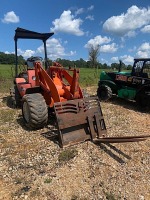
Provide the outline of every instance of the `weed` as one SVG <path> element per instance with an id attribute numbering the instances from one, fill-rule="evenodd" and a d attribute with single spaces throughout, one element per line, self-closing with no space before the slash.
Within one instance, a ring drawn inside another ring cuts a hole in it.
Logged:
<path id="1" fill-rule="evenodd" d="M 47 184 L 52 182 L 52 179 L 50 178 L 46 178 L 44 181 L 44 183 L 48 183 Z"/>
<path id="2" fill-rule="evenodd" d="M 45 192 L 47 199 L 48 200 L 58 200 L 57 196 L 54 194 L 52 193 L 54 192 L 47 190 L 49 191 L 45 191 Z"/>
<path id="3" fill-rule="evenodd" d="M 71 200 L 77 200 L 78 198 L 76 195 L 72 195 Z"/>
<path id="4" fill-rule="evenodd" d="M 9 110 L 3 109 L 5 110 L 2 109 L 0 113 L 0 124 L 2 124 L 8 122 L 12 122 L 14 119 L 15 111 L 13 110 Z"/>
<path id="5" fill-rule="evenodd" d="M 23 159 L 27 159 L 28 157 L 27 152 L 23 152 L 21 153 L 20 154 L 20 158 Z"/>
<path id="6" fill-rule="evenodd" d="M 31 197 L 40 196 L 41 192 L 40 194 L 39 188 L 36 188 L 36 189 L 30 192 L 30 195 Z"/>
<path id="7" fill-rule="evenodd" d="M 115 197 L 115 195 L 111 192 L 105 192 L 106 198 L 108 200 L 117 200 L 119 199 Z"/>
<path id="8" fill-rule="evenodd" d="M 14 179 L 15 183 L 15 184 L 19 184 L 23 183 L 24 179 L 23 177 L 15 177 L 15 181 Z"/>
<path id="9" fill-rule="evenodd" d="M 65 150 L 60 153 L 58 158 L 59 162 L 66 162 L 74 158 L 77 154 L 78 153 L 76 149 L 67 149 Z"/>
<path id="10" fill-rule="evenodd" d="M 81 198 L 76 195 L 72 195 L 71 200 L 80 200 L 78 199 L 83 200 L 87 200 L 86 196 L 85 198 L 83 198 L 85 197 Z"/>
<path id="11" fill-rule="evenodd" d="M 6 143 L 7 140 L 5 139 L 1 136 L 0 137 L 0 142 L 1 144 Z"/>

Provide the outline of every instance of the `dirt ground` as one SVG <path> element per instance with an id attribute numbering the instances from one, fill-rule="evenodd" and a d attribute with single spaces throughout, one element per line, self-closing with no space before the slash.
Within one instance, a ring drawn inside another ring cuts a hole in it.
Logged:
<path id="1" fill-rule="evenodd" d="M 94 144 L 90 141 L 62 149 L 58 144 L 57 131 L 54 120 L 50 120 L 50 124 L 46 127 L 37 131 L 29 131 L 24 125 L 20 109 L 13 109 L 8 106 L 9 94 L 0 93 L 0 98 L 0 200 L 22 199 L 33 200 L 110 200 L 150 200 L 150 139 L 137 143 L 103 144 Z M 109 137 L 110 136 L 139 135 L 143 135 L 150 134 L 150 110 L 139 111 L 134 102 L 127 101 L 114 97 L 110 102 L 102 102 L 101 105 Z M 86 89 L 88 94 L 95 94 L 95 87 Z"/>

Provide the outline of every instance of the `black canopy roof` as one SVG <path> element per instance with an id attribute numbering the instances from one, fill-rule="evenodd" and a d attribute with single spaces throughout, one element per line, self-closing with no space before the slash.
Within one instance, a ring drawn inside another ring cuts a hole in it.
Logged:
<path id="1" fill-rule="evenodd" d="M 135 58 L 134 60 L 135 62 L 142 61 L 150 61 L 150 58 Z"/>
<path id="2" fill-rule="evenodd" d="M 35 32 L 21 28 L 18 27 L 15 31 L 15 34 L 14 39 L 17 40 L 18 38 L 31 39 L 39 39 L 45 41 L 55 33 L 51 32 L 53 33 L 41 33 Z"/>

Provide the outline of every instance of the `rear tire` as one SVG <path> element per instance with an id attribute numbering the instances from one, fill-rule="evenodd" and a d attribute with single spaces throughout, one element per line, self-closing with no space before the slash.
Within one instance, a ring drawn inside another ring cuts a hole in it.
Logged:
<path id="1" fill-rule="evenodd" d="M 147 92 L 144 90 L 142 91 L 141 91 L 137 94 L 136 98 L 136 102 L 139 107 L 142 108 L 147 108 L 145 107 L 150 106 L 150 94 L 149 95 L 145 93 Z M 150 91 L 148 92 L 150 93 Z"/>
<path id="2" fill-rule="evenodd" d="M 106 85 L 100 85 L 97 91 L 97 95 L 101 101 L 105 101 L 109 100 L 112 96 L 112 91 L 110 87 Z"/>
<path id="3" fill-rule="evenodd" d="M 15 84 L 14 88 L 10 88 L 11 103 L 11 107 L 14 108 L 21 108 L 21 96 L 16 85 Z"/>
<path id="4" fill-rule="evenodd" d="M 16 85 L 14 87 L 15 95 L 16 107 L 21 108 L 21 96 Z"/>
<path id="5" fill-rule="evenodd" d="M 44 97 L 39 93 L 36 93 L 32 94 L 26 94 L 22 99 L 22 113 L 25 124 L 28 128 L 33 129 L 38 129 L 42 128 L 47 124 L 48 118 L 48 110 Z"/>

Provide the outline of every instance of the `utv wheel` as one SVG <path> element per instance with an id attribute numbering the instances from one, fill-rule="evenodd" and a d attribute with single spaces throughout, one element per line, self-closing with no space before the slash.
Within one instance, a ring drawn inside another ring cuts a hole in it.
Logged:
<path id="1" fill-rule="evenodd" d="M 106 85 L 100 85 L 97 91 L 97 96 L 98 96 L 100 100 L 105 101 L 109 100 L 112 96 L 112 91 L 110 87 Z"/>
<path id="2" fill-rule="evenodd" d="M 138 94 L 137 94 L 136 98 L 136 102 L 139 107 L 141 108 L 145 108 L 150 105 L 150 95 L 148 95 L 144 92 L 146 91 L 142 91 Z"/>
<path id="3" fill-rule="evenodd" d="M 44 97 L 39 93 L 35 93 L 33 94 L 27 94 L 23 97 L 22 102 L 22 112 L 23 118 L 27 127 L 31 129 L 38 129 L 42 128 L 47 124 L 48 118 L 48 110 Z"/>

